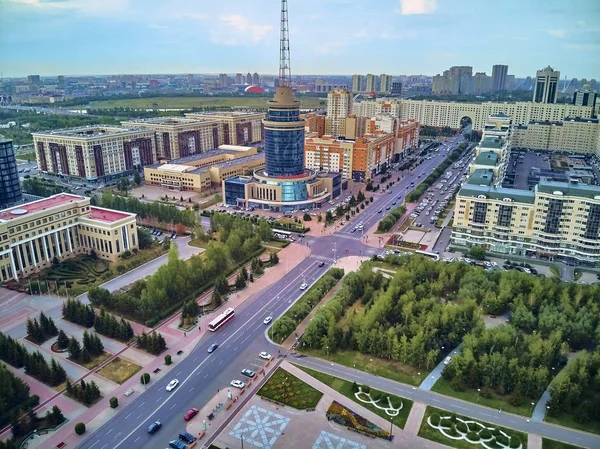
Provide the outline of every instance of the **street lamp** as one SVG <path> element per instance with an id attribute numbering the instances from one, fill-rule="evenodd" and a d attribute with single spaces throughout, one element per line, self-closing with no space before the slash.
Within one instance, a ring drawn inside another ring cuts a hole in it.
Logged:
<path id="1" fill-rule="evenodd" d="M 477 404 L 479 402 L 479 398 L 481 389 L 479 387 L 477 390 L 477 402 L 476 400 Z"/>
<path id="2" fill-rule="evenodd" d="M 329 354 L 329 346 L 326 346 L 326 351 L 328 357 Z"/>
<path id="3" fill-rule="evenodd" d="M 392 440 L 393 436 L 393 416 L 391 416 L 390 419 L 390 441 Z"/>
<path id="4" fill-rule="evenodd" d="M 545 420 L 550 407 L 551 406 L 546 406 L 546 412 L 544 416 L 544 420 Z"/>
<path id="5" fill-rule="evenodd" d="M 533 412 L 533 407 L 534 409 L 535 403 L 533 402 L 531 402 L 531 409 L 529 415 L 531 416 Z"/>

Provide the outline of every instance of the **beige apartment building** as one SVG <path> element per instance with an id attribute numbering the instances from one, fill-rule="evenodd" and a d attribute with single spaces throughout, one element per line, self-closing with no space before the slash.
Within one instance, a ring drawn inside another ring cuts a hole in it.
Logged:
<path id="1" fill-rule="evenodd" d="M 231 112 L 221 111 L 219 112 L 189 113 L 185 117 L 201 119 L 214 120 L 219 124 L 219 132 L 218 141 L 214 142 L 214 149 L 220 145 L 238 145 L 245 146 L 261 142 L 264 137 L 262 121 L 266 115 L 262 112 L 251 112 L 235 111 Z"/>
<path id="2" fill-rule="evenodd" d="M 339 136 L 346 135 L 340 132 L 340 122 L 349 116 L 352 112 L 352 93 L 345 89 L 334 89 L 328 93 L 327 110 L 327 114 L 325 124 L 325 133 L 330 135 Z"/>
<path id="3" fill-rule="evenodd" d="M 598 119 L 594 118 L 566 117 L 559 121 L 546 121 L 534 120 L 524 125 L 516 125 L 513 130 L 513 146 L 535 150 L 556 151 L 563 151 L 584 154 L 597 154 L 600 158 L 600 124 Z"/>
<path id="4" fill-rule="evenodd" d="M 463 185 L 457 196 L 451 240 L 453 244 L 465 246 L 481 245 L 491 252 L 509 255 L 532 256 L 549 259 L 569 260 L 591 265 L 600 260 L 600 187 L 577 183 L 566 183 L 546 181 L 540 181 L 533 191 L 528 190 L 510 189 L 468 184 Z"/>
<path id="5" fill-rule="evenodd" d="M 216 120 L 212 119 L 177 117 L 156 117 L 154 118 L 129 120 L 121 123 L 127 127 L 146 128 L 154 132 L 157 154 L 158 158 L 176 159 L 213 150 L 218 147 L 220 123 Z"/>
<path id="6" fill-rule="evenodd" d="M 371 117 L 381 113 L 390 113 L 404 120 L 414 120 L 423 125 L 440 127 L 447 126 L 458 129 L 462 118 L 467 117 L 471 119 L 473 130 L 482 129 L 488 116 L 502 113 L 511 117 L 514 124 L 526 124 L 533 120 L 561 121 L 566 117 L 575 117 L 590 118 L 593 113 L 593 108 L 588 106 L 577 106 L 569 104 L 553 104 L 528 102 L 506 103 L 462 103 L 424 100 L 406 100 L 376 99 L 353 104 L 353 113 L 358 116 Z"/>
<path id="7" fill-rule="evenodd" d="M 121 253 L 138 247 L 136 221 L 136 215 L 128 213 L 91 206 L 89 198 L 71 194 L 60 194 L 0 211 L 0 283 L 12 279 L 18 280 L 51 266 L 54 259 L 63 260 L 95 251 L 98 257 L 111 261 L 116 261 Z"/>
<path id="8" fill-rule="evenodd" d="M 154 163 L 156 152 L 154 132 L 144 127 L 100 126 L 86 126 L 74 128 L 32 133 L 38 166 L 41 172 L 57 175 L 82 178 L 90 180 L 115 178 Z"/>

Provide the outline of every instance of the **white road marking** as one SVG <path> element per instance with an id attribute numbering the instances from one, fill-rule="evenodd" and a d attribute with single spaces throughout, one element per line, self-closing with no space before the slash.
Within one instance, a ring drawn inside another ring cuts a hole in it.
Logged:
<path id="1" fill-rule="evenodd" d="M 196 387 L 192 387 L 189 391 L 191 393 L 194 389 Z"/>
<path id="2" fill-rule="evenodd" d="M 160 397 L 155 401 L 158 402 L 162 400 L 162 396 Z"/>
<path id="3" fill-rule="evenodd" d="M 222 364 L 224 360 L 222 359 L 221 359 L 218 364 L 219 365 L 221 365 Z"/>
<path id="4" fill-rule="evenodd" d="M 176 377 L 180 375 L 178 374 L 181 374 L 181 371 L 178 371 L 175 375 Z"/>
<path id="5" fill-rule="evenodd" d="M 130 413 L 124 418 L 127 419 L 130 417 L 132 413 Z"/>
<path id="6" fill-rule="evenodd" d="M 119 434 L 120 436 L 122 432 L 120 432 L 114 436 L 116 437 L 114 438 L 118 438 L 119 436 Z"/>
<path id="7" fill-rule="evenodd" d="M 177 404 L 173 404 L 171 408 L 171 410 L 177 406 Z"/>
<path id="8" fill-rule="evenodd" d="M 135 444 L 140 438 L 139 435 L 134 441 Z"/>
<path id="9" fill-rule="evenodd" d="M 95 445 L 99 443 L 99 441 L 96 441 L 95 443 L 90 446 L 90 449 L 94 447 Z"/>
<path id="10" fill-rule="evenodd" d="M 107 433 L 107 435 L 111 433 L 113 431 L 112 427 L 109 431 L 107 431 L 106 435 Z"/>
<path id="11" fill-rule="evenodd" d="M 108 445 L 106 444 L 104 445 L 103 445 L 101 449 L 103 449 Z"/>
<path id="12" fill-rule="evenodd" d="M 205 380 L 209 375 L 208 373 L 204 376 Z"/>

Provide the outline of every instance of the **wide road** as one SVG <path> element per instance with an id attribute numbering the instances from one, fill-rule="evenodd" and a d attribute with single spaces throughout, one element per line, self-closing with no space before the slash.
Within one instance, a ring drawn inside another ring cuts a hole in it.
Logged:
<path id="1" fill-rule="evenodd" d="M 320 359 L 297 354 L 292 354 L 287 361 L 338 377 L 397 395 L 419 402 L 470 417 L 528 433 L 532 433 L 578 446 L 592 448 L 600 448 L 600 436 L 574 430 L 568 428 L 537 421 L 492 409 L 408 385 Z"/>
<path id="2" fill-rule="evenodd" d="M 206 335 L 188 356 L 172 370 L 172 374 L 151 384 L 146 391 L 77 447 L 89 449 L 105 449 L 138 447 L 162 449 L 186 427 L 182 416 L 192 407 L 200 408 L 216 394 L 218 389 L 230 388 L 229 384 L 232 379 L 244 379 L 239 370 L 245 368 L 254 369 L 261 365 L 258 355 L 261 351 L 271 351 L 275 349 L 264 336 L 267 328 L 262 322 L 266 316 L 278 317 L 300 297 L 302 292 L 299 288 L 303 281 L 311 285 L 326 272 L 334 259 L 345 255 L 347 249 L 349 255 L 366 255 L 383 252 L 382 250 L 363 245 L 359 232 L 351 233 L 351 229 L 361 222 L 366 230 L 384 216 L 379 212 L 395 201 L 399 204 L 413 181 L 416 185 L 422 180 L 448 156 L 441 150 L 437 156 L 421 164 L 414 173 L 408 175 L 393 187 L 391 195 L 387 193 L 377 195 L 374 201 L 364 212 L 353 218 L 343 230 L 332 236 L 317 238 L 304 238 L 311 246 L 311 255 L 280 280 L 247 300 L 237 308 L 234 319 L 216 332 Z M 158 419 L 164 427 L 154 435 L 147 434 L 147 426 Z M 174 377 L 180 381 L 178 388 L 170 393 L 166 391 L 166 386 Z M 208 354 L 207 349 L 213 343 L 219 344 L 219 348 L 212 354 Z M 462 136 L 455 139 L 454 147 L 461 141 Z M 319 262 L 325 262 L 324 267 L 319 267 Z"/>

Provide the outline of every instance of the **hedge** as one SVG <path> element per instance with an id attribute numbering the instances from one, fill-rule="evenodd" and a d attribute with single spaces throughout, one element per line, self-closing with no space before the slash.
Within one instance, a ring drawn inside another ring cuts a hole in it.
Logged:
<path id="1" fill-rule="evenodd" d="M 390 230 L 404 214 L 406 211 L 406 206 L 400 206 L 394 209 L 381 220 L 378 225 L 378 231 L 382 232 L 386 232 Z"/>
<path id="2" fill-rule="evenodd" d="M 111 409 L 112 408 L 114 408 L 118 407 L 118 399 L 115 397 L 111 397 L 109 401 Z"/>
<path id="3" fill-rule="evenodd" d="M 86 431 L 86 427 L 84 423 L 80 422 L 76 424 L 74 428 L 76 434 L 78 435 L 82 435 Z"/>
<path id="4" fill-rule="evenodd" d="M 143 373 L 140 377 L 140 383 L 147 385 L 150 381 L 150 374 L 148 373 Z"/>

